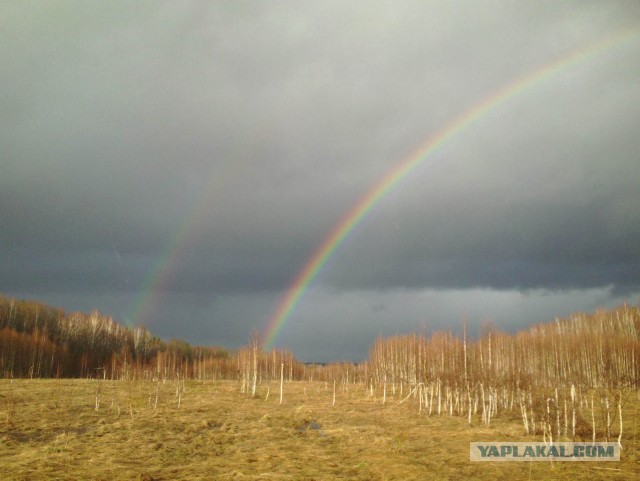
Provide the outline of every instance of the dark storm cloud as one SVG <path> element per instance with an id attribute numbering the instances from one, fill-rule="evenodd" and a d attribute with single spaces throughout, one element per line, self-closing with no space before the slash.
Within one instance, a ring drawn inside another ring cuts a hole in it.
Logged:
<path id="1" fill-rule="evenodd" d="M 288 285 L 338 221 L 367 191 L 436 131 L 512 81 L 616 32 L 640 26 L 640 5 L 630 2 L 435 2 L 235 3 L 111 2 L 103 4 L 70 2 L 5 2 L 0 12 L 0 49 L 2 84 L 0 91 L 0 292 L 45 299 L 72 309 L 92 305 L 127 320 L 155 275 L 159 294 L 149 319 L 128 320 L 156 323 L 161 335 L 216 339 L 238 345 L 253 327 L 261 330 Z M 509 292 L 551 289 L 567 292 L 589 288 L 610 294 L 638 292 L 640 201 L 637 126 L 640 122 L 638 34 L 632 40 L 579 63 L 521 94 L 459 133 L 387 195 L 356 228 L 323 270 L 317 283 L 340 307 L 348 326 L 365 326 L 373 303 L 376 322 L 395 315 L 416 320 L 395 293 L 405 291 L 426 302 L 423 291 L 476 288 Z M 309 320 L 341 314 L 322 309 L 333 301 L 325 299 L 314 314 L 299 308 Z M 491 302 L 487 293 L 476 314 Z M 303 342 L 301 332 L 289 342 Z"/>
<path id="2" fill-rule="evenodd" d="M 490 119 L 483 119 L 469 132 L 461 132 L 442 152 L 435 155 L 403 181 L 403 191 L 393 193 L 371 212 L 367 221 L 352 234 L 354 246 L 327 278 L 343 286 L 414 287 L 428 286 L 446 288 L 482 286 L 497 288 L 584 288 L 611 284 L 622 289 L 639 286 L 640 248 L 636 240 L 640 234 L 640 192 L 635 179 L 640 178 L 640 164 L 637 160 L 637 136 L 632 132 L 640 117 L 639 111 L 627 105 L 640 105 L 640 94 L 634 85 L 617 79 L 616 75 L 629 69 L 628 64 L 607 65 L 612 82 L 603 81 L 603 72 L 595 72 L 597 81 L 581 79 L 569 83 L 560 75 L 557 88 L 543 87 L 541 94 L 526 93 L 537 102 L 515 101 L 512 110 L 505 106 Z"/>

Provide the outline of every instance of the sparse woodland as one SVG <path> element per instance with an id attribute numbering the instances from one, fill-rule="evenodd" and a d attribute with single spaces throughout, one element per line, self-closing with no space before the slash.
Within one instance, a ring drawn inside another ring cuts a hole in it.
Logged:
<path id="1" fill-rule="evenodd" d="M 449 333 L 438 333 L 429 338 L 409 336 L 378 340 L 370 352 L 371 391 L 382 388 L 384 403 L 390 392 L 393 396 L 407 394 L 418 406 L 419 411 L 429 414 L 466 416 L 469 423 L 480 422 L 489 425 L 494 417 L 503 413 L 521 418 L 526 433 L 542 435 L 544 439 L 619 440 L 623 429 L 622 408 L 629 396 L 638 394 L 640 313 L 637 308 L 626 305 L 612 311 L 599 311 L 591 315 L 579 314 L 551 323 L 538 325 L 512 335 L 501 332 L 489 331 L 476 341 L 456 337 Z"/>
<path id="2" fill-rule="evenodd" d="M 470 339 L 465 326 L 462 337 L 448 333 L 435 333 L 429 337 L 415 335 L 378 339 L 371 348 L 369 360 L 361 364 L 344 363 L 309 365 L 297 361 L 291 352 L 276 350 L 264 353 L 255 334 L 248 345 L 235 352 L 215 347 L 194 347 L 180 340 L 163 341 L 141 327 L 130 329 L 95 311 L 88 314 L 70 313 L 35 302 L 0 297 L 0 376 L 7 378 L 47 378 L 70 377 L 124 380 L 235 380 L 242 395 L 286 397 L 286 383 L 293 381 L 320 382 L 333 394 L 333 405 L 345 394 L 355 393 L 390 410 L 402 403 L 412 404 L 421 416 L 461 416 L 471 425 L 482 424 L 489 426 L 495 417 L 504 416 L 520 422 L 525 433 L 549 440 L 594 440 L 621 441 L 624 430 L 623 407 L 630 397 L 639 395 L 640 366 L 640 309 L 625 305 L 614 310 L 575 315 L 513 334 L 488 329 L 477 339 Z"/>

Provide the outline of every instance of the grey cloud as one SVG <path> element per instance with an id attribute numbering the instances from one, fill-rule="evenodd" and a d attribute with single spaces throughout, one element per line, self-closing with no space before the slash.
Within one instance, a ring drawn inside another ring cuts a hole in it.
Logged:
<path id="1" fill-rule="evenodd" d="M 93 304 L 126 318 L 163 258 L 173 259 L 163 276 L 157 308 L 147 321 L 155 321 L 162 336 L 212 331 L 233 345 L 245 341 L 244 330 L 261 329 L 289 284 L 342 216 L 396 165 L 441 128 L 516 79 L 585 46 L 639 24 L 640 6 L 630 2 L 499 2 L 445 3 L 433 2 L 209 3 L 110 2 L 102 5 L 72 2 L 8 2 L 0 13 L 0 56 L 3 60 L 3 87 L 0 93 L 0 262 L 0 290 L 74 307 Z M 317 284 L 329 292 L 356 292 L 349 302 L 335 301 L 350 313 L 345 329 L 366 323 L 369 294 L 405 289 L 412 291 L 478 288 L 528 292 L 532 289 L 610 289 L 609 296 L 637 291 L 639 215 L 637 126 L 639 121 L 637 37 L 567 69 L 497 108 L 451 139 L 384 198 L 356 228 L 320 274 Z M 398 298 L 393 299 L 374 312 L 391 313 Z M 317 306 L 317 317 L 332 315 L 326 302 Z M 303 344 L 304 333 L 296 330 L 287 342 Z M 176 328 L 171 321 L 182 313 L 189 319 Z"/>

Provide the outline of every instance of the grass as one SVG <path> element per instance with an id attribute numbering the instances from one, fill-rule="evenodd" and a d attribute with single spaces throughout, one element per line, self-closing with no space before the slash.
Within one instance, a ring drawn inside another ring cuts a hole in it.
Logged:
<path id="1" fill-rule="evenodd" d="M 270 397 L 265 401 L 267 385 L 261 385 L 255 398 L 240 393 L 238 382 L 187 382 L 178 407 L 175 382 L 158 383 L 146 381 L 126 382 L 100 381 L 100 408 L 95 410 L 97 380 L 1 380 L 0 385 L 0 480 L 73 480 L 348 480 L 567 479 L 574 481 L 591 479 L 640 480 L 640 447 L 637 442 L 638 396 L 634 394 L 625 409 L 624 447 L 620 462 L 562 463 L 473 463 L 469 461 L 469 443 L 473 441 L 541 441 L 524 434 L 520 419 L 500 416 L 488 428 L 475 420 L 471 428 L 464 417 L 418 415 L 417 407 L 409 402 L 393 406 L 400 398 L 382 403 L 368 398 L 364 388 L 337 392 L 336 406 L 332 406 L 332 387 L 321 383 L 287 382 L 283 404 L 279 405 L 278 385 L 270 385 Z"/>

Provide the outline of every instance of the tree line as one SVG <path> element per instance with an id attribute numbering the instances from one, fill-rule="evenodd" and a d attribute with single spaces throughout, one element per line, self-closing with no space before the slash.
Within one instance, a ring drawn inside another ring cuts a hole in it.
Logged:
<path id="1" fill-rule="evenodd" d="M 90 313 L 68 312 L 34 301 L 19 300 L 5 296 L 0 296 L 0 376 L 5 377 L 55 378 L 64 377 L 127 379 L 156 376 L 172 377 L 178 374 L 189 378 L 226 377 L 230 371 L 237 371 L 237 365 L 230 352 L 220 347 L 195 347 L 184 341 L 178 340 L 164 341 L 153 335 L 144 327 L 128 328 L 95 310 Z"/>
<path id="2" fill-rule="evenodd" d="M 436 333 L 429 337 L 413 335 L 379 339 L 371 349 L 369 362 L 370 384 L 382 391 L 383 403 L 389 395 L 408 393 L 421 413 L 466 416 L 470 424 L 476 419 L 487 425 L 500 413 L 521 418 L 525 432 L 542 435 L 545 439 L 574 438 L 611 440 L 616 435 L 621 439 L 623 407 L 629 396 L 639 394 L 640 380 L 640 309 L 625 304 L 613 310 L 600 310 L 591 314 L 577 313 L 567 318 L 536 325 L 514 334 L 488 329 L 476 340 L 468 339 L 465 328 L 461 337 L 448 333 Z"/>
<path id="3" fill-rule="evenodd" d="M 591 314 L 578 313 L 567 318 L 536 325 L 514 334 L 488 328 L 475 340 L 468 339 L 466 324 L 461 337 L 449 332 L 437 332 L 428 337 L 421 335 L 398 336 L 377 340 L 371 348 L 368 361 L 360 364 L 342 363 L 311 365 L 298 362 L 290 351 L 263 352 L 258 336 L 254 333 L 249 345 L 233 352 L 221 347 L 197 347 L 181 340 L 164 341 L 153 335 L 144 327 L 128 328 L 95 310 L 90 313 L 72 313 L 34 301 L 19 300 L 0 295 L 0 375 L 7 377 L 103 377 L 115 378 L 161 374 L 167 376 L 177 372 L 188 378 L 244 379 L 246 383 L 277 379 L 298 380 L 355 382 L 403 391 L 405 387 L 437 381 L 444 386 L 454 387 L 499 385 L 525 389 L 554 385 L 615 388 L 628 387 L 638 388 L 640 380 L 640 310 L 627 304 L 611 311 L 600 310 Z"/>
<path id="4" fill-rule="evenodd" d="M 300 363 L 289 350 L 263 351 L 258 334 L 254 334 L 248 345 L 234 351 L 218 347 L 193 346 L 182 340 L 163 341 L 143 327 L 129 328 L 98 312 L 72 313 L 37 302 L 20 300 L 0 295 L 0 377 L 32 378 L 78 377 L 119 380 L 160 379 L 236 380 L 242 393 L 255 396 L 257 387 L 275 381 L 279 383 L 281 399 L 283 383 L 296 380 L 325 382 L 325 389 L 341 392 L 348 393 L 350 385 L 378 403 L 410 401 L 425 415 L 452 415 L 467 417 L 469 424 L 480 422 L 488 425 L 495 416 L 503 413 L 521 418 L 525 432 L 551 439 L 571 437 L 612 439 L 616 434 L 621 437 L 624 402 L 634 392 L 640 395 L 640 309 L 626 304 L 612 310 L 602 310 L 589 314 L 579 313 L 512 333 L 487 328 L 478 338 L 470 339 L 465 323 L 461 336 L 448 332 L 380 338 L 372 345 L 367 362 L 356 364 L 348 362 L 321 365 Z"/>

